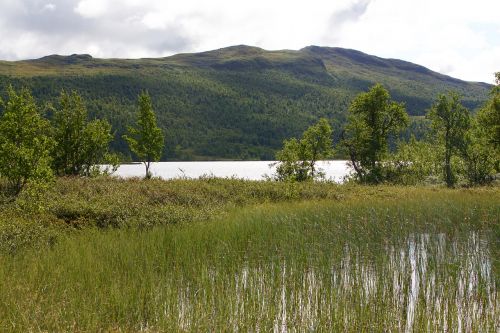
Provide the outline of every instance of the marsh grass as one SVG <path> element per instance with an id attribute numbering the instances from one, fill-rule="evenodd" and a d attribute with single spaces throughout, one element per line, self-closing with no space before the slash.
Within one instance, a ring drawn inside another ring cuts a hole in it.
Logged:
<path id="1" fill-rule="evenodd" d="M 245 208 L 235 205 L 219 218 L 195 222 L 160 225 L 151 228 L 91 229 L 61 237 L 51 248 L 26 250 L 13 255 L 0 255 L 0 331 L 194 331 L 395 331 L 494 331 L 498 329 L 500 313 L 499 282 L 500 197 L 497 189 L 461 190 L 368 187 L 338 188 L 336 199 L 302 202 L 262 203 Z"/>
<path id="2" fill-rule="evenodd" d="M 49 190 L 39 195 L 35 200 L 23 193 L 17 200 L 11 200 L 2 189 L 2 183 L 0 179 L 0 252 L 16 253 L 28 247 L 41 247 L 53 244 L 63 235 L 91 229 L 145 229 L 160 225 L 179 224 L 220 218 L 233 208 L 268 202 L 282 202 L 315 199 L 335 199 L 340 195 L 335 184 L 287 184 L 272 182 L 245 181 L 234 179 L 222 179 L 206 177 L 198 180 L 189 180 L 179 179 L 167 181 L 156 179 L 145 181 L 138 179 L 117 179 L 104 177 L 95 179 L 83 178 L 58 178 Z"/>

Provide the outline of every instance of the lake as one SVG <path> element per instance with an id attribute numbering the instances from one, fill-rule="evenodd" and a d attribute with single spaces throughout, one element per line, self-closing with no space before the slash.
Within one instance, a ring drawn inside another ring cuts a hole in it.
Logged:
<path id="1" fill-rule="evenodd" d="M 270 165 L 276 161 L 195 161 L 191 162 L 161 162 L 153 163 L 151 168 L 153 176 L 165 179 L 179 178 L 183 177 L 188 178 L 198 178 L 203 176 L 230 177 L 252 180 L 264 180 L 266 175 L 271 176 L 275 171 L 275 167 Z M 326 179 L 341 182 L 345 176 L 349 174 L 350 170 L 345 160 L 336 160 L 332 161 L 319 161 L 317 165 L 326 175 Z M 115 174 L 117 176 L 126 178 L 131 177 L 143 177 L 145 173 L 145 166 L 141 163 L 135 163 L 133 164 L 124 164 L 119 167 Z"/>

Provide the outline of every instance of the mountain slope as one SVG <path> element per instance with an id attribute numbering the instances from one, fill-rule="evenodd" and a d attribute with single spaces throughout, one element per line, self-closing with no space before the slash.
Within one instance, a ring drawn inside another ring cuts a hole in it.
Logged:
<path id="1" fill-rule="evenodd" d="M 121 137 L 127 125 L 133 122 L 137 93 L 146 88 L 152 96 L 159 122 L 166 134 L 165 159 L 209 159 L 216 158 L 271 159 L 284 138 L 298 135 L 319 117 L 327 117 L 332 120 L 337 136 L 344 120 L 349 103 L 356 94 L 367 89 L 376 82 L 384 83 L 395 99 L 406 102 L 408 112 L 414 116 L 423 115 L 438 93 L 454 90 L 462 94 L 464 104 L 473 109 L 482 104 L 487 98 L 491 85 L 462 81 L 431 71 L 424 67 L 396 59 L 384 59 L 353 50 L 312 46 L 299 50 L 268 51 L 255 47 L 240 45 L 212 51 L 151 59 L 96 59 L 89 55 L 47 56 L 39 59 L 13 62 L 0 61 L 0 88 L 3 93 L 8 84 L 29 86 L 41 103 L 53 102 L 61 89 L 77 89 L 85 98 L 92 116 L 108 118 L 116 131 L 115 149 L 129 154 Z"/>

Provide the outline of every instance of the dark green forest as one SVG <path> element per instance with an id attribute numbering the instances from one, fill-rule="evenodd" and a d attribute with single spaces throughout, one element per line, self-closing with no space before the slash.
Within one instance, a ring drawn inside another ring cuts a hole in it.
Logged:
<path id="1" fill-rule="evenodd" d="M 386 87 L 395 101 L 404 102 L 411 119 L 409 129 L 401 135 L 409 137 L 411 132 L 420 138 L 426 129 L 422 117 L 430 107 L 437 94 L 453 90 L 462 95 L 462 104 L 472 110 L 478 109 L 487 99 L 491 86 L 487 84 L 466 82 L 436 73 L 417 65 L 399 60 L 380 58 L 352 50 L 311 46 L 297 51 L 269 51 L 249 46 L 236 46 L 213 51 L 193 54 L 181 54 L 165 58 L 132 60 L 118 59 L 95 59 L 88 55 L 48 56 L 40 59 L 12 62 L 0 62 L 0 94 L 4 94 L 9 83 L 15 88 L 28 87 L 40 105 L 46 106 L 46 117 L 51 118 L 50 104 L 55 103 L 62 89 L 78 91 L 83 97 L 91 118 L 104 118 L 111 123 L 114 135 L 111 149 L 127 158 L 131 157 L 128 147 L 122 137 L 128 125 L 135 123 L 137 95 L 144 90 L 150 93 L 159 125 L 166 137 L 162 160 L 239 159 L 274 159 L 275 152 L 280 149 L 285 138 L 297 137 L 309 126 L 324 117 L 332 124 L 334 141 L 338 140 L 347 115 L 349 105 L 355 96 L 378 82 Z"/>

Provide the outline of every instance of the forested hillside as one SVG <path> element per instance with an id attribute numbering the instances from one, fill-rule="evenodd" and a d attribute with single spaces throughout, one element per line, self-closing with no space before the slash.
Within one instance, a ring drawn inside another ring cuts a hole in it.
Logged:
<path id="1" fill-rule="evenodd" d="M 438 93 L 454 90 L 463 95 L 463 104 L 472 109 L 477 108 L 487 99 L 491 86 L 484 83 L 466 82 L 433 72 L 426 68 L 402 60 L 384 59 L 352 50 L 311 46 L 300 50 L 268 51 L 250 46 L 234 46 L 218 50 L 193 54 L 180 54 L 165 58 L 149 59 L 95 59 L 88 55 L 48 56 L 40 59 L 12 62 L 0 61 L 0 91 L 3 96 L 8 85 L 29 87 L 40 104 L 53 103 L 62 89 L 79 91 L 86 101 L 91 117 L 105 118 L 110 121 L 115 132 L 114 149 L 127 155 L 131 154 L 122 138 L 127 126 L 133 124 L 138 94 L 143 90 L 148 90 L 152 98 L 159 124 L 166 136 L 163 160 L 180 159 L 273 159 L 275 151 L 281 147 L 283 139 L 299 135 L 310 125 L 322 117 L 330 118 L 334 131 L 334 137 L 338 137 L 349 104 L 355 95 L 378 82 L 387 87 L 393 98 L 406 103 L 408 113 L 416 119 L 425 114 Z M 51 117 L 49 107 L 46 116 Z"/>

